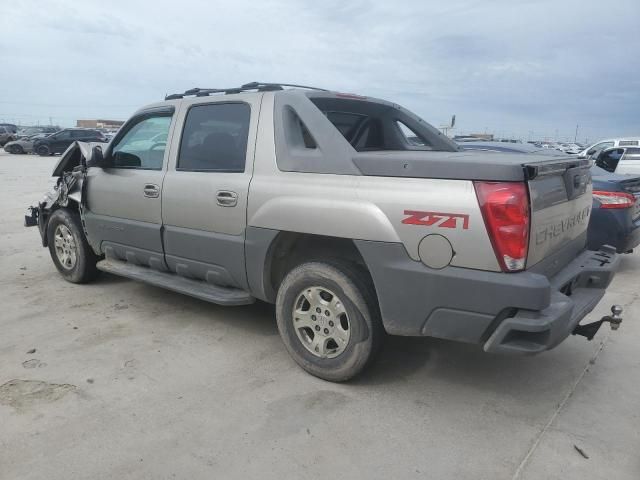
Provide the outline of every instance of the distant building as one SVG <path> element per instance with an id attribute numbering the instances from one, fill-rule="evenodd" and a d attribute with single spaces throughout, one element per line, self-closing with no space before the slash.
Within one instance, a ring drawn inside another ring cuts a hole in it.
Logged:
<path id="1" fill-rule="evenodd" d="M 109 120 L 97 119 L 95 120 L 77 120 L 76 126 L 82 128 L 97 128 L 116 129 L 121 127 L 124 123 L 124 121 L 114 120 Z"/>

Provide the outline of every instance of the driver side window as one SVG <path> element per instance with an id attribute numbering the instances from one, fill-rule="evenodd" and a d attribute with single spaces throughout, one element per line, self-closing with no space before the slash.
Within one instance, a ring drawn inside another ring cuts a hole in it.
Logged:
<path id="1" fill-rule="evenodd" d="M 162 170 L 164 155 L 171 120 L 171 116 L 160 116 L 146 117 L 129 129 L 113 148 L 111 154 L 114 168 L 125 168 L 155 170 Z"/>

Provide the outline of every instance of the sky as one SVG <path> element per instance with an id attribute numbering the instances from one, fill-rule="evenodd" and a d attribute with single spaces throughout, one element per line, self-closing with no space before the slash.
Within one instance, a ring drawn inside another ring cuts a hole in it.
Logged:
<path id="1" fill-rule="evenodd" d="M 483 0 L 410 1 L 326 0 L 201 1 L 75 0 L 0 0 L 0 120 L 28 124 L 56 124 L 72 127 L 79 118 L 127 119 L 139 106 L 164 99 L 164 95 L 196 87 L 233 87 L 252 81 L 298 83 L 387 99 L 403 105 L 436 126 L 445 125 L 456 114 L 455 135 L 486 131 L 505 138 L 573 140 L 578 125 L 578 142 L 613 136 L 640 135 L 640 0 Z"/>

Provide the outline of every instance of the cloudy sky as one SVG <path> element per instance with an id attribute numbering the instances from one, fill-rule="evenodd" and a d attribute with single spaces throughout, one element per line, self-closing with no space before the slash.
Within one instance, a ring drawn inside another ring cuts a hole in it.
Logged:
<path id="1" fill-rule="evenodd" d="M 578 140 L 615 135 L 640 135 L 640 0 L 443 0 L 439 1 L 297 0 L 230 1 L 204 0 L 81 0 L 3 0 L 0 18 L 0 119 L 29 123 L 57 123 L 64 126 L 74 125 L 77 118 L 103 118 L 126 119 L 138 106 L 161 99 L 166 94 L 194 87 L 229 87 L 255 80 L 301 83 L 385 98 L 402 104 L 437 126 L 448 122 L 452 114 L 458 115 L 455 133 L 488 132 L 524 138 L 572 138 L 579 123 Z"/>

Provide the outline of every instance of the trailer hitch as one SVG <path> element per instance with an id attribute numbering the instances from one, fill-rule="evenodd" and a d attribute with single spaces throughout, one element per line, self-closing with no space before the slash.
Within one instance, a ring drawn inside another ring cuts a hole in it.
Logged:
<path id="1" fill-rule="evenodd" d="M 577 325 L 572 332 L 573 335 L 580 335 L 586 337 L 589 341 L 593 339 L 596 334 L 603 323 L 608 322 L 612 330 L 617 330 L 623 320 L 621 315 L 623 311 L 622 307 L 618 305 L 612 305 L 611 310 L 612 314 L 603 317 L 597 321 L 583 325 Z"/>

